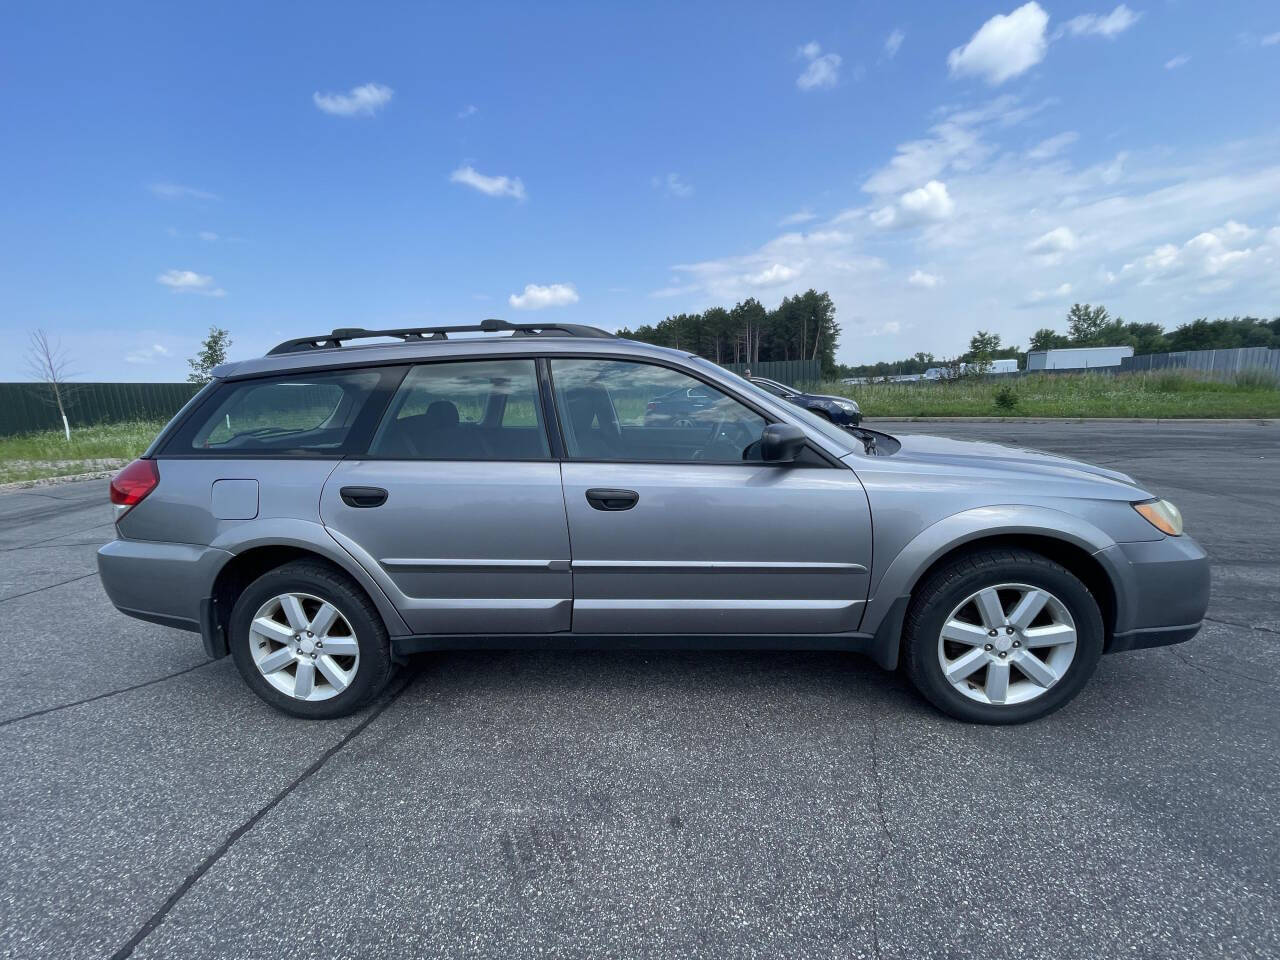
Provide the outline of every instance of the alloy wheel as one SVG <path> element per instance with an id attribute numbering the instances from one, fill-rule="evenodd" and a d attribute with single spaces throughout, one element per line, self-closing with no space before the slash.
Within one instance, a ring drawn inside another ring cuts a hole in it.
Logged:
<path id="1" fill-rule="evenodd" d="M 261 605 L 250 623 L 250 650 L 255 665 L 264 678 L 279 691 L 292 698 L 305 701 L 322 701 L 337 696 L 351 685 L 359 665 L 359 649 L 356 636 L 348 621 L 333 604 L 310 594 L 292 592 L 274 596 Z"/>
<path id="2" fill-rule="evenodd" d="M 995 705 L 1023 703 L 1041 696 L 1066 674 L 1075 657 L 1077 642 L 1076 624 L 1063 602 L 1043 588 L 1017 583 L 1002 583 L 976 591 L 955 607 L 945 621 L 938 640 L 938 658 L 945 678 L 956 691 L 977 702 Z"/>

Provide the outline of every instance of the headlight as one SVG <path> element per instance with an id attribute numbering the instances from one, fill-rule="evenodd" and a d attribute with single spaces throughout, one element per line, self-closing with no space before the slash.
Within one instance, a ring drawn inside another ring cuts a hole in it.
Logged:
<path id="1" fill-rule="evenodd" d="M 857 413 L 861 411 L 859 407 L 854 401 L 840 400 L 835 401 L 835 403 L 840 409 L 847 413 Z"/>
<path id="2" fill-rule="evenodd" d="M 1167 500 L 1160 499 L 1132 504 L 1134 509 L 1156 528 L 1167 535 L 1174 536 L 1180 536 L 1183 532 L 1183 518 L 1177 507 Z"/>

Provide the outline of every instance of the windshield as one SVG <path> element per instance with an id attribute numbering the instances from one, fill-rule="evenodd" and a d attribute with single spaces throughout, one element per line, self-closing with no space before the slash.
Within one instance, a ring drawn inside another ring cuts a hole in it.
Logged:
<path id="1" fill-rule="evenodd" d="M 848 450 L 862 450 L 862 445 L 851 442 L 855 438 L 849 432 L 829 421 L 799 406 L 788 405 L 788 415 L 800 419 L 806 426 Z M 688 358 L 696 366 L 719 375 L 732 377 L 735 387 L 749 396 L 762 397 L 769 400 L 777 400 L 775 396 L 761 386 L 756 384 L 709 360 L 692 355 Z"/>
<path id="2" fill-rule="evenodd" d="M 766 378 L 752 378 L 751 382 L 765 391 L 780 397 L 785 397 L 789 395 L 795 395 L 801 392 L 794 388 L 776 381 L 770 380 Z"/>

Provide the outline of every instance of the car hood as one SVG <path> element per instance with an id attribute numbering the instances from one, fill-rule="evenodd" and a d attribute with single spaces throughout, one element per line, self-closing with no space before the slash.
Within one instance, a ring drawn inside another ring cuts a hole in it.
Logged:
<path id="1" fill-rule="evenodd" d="M 799 398 L 811 401 L 821 401 L 831 403 L 851 403 L 858 407 L 857 401 L 847 397 L 839 397 L 831 395 L 809 394 L 801 394 Z"/>
<path id="2" fill-rule="evenodd" d="M 1094 480 L 1136 487 L 1136 481 L 1125 473 L 1037 450 L 982 441 L 970 441 L 926 435 L 899 435 L 895 437 L 901 444 L 901 449 L 894 454 L 894 459 L 943 466 L 950 465 L 963 468 L 976 468 L 1021 474 L 1032 478 L 1039 476 L 1065 479 Z"/>

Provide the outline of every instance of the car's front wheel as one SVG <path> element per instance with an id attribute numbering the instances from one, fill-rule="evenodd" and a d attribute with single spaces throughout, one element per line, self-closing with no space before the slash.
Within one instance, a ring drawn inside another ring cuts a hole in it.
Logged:
<path id="1" fill-rule="evenodd" d="M 230 620 L 230 645 L 232 657 L 248 685 L 265 701 L 284 712 L 308 718 L 325 719 L 346 715 L 364 705 L 383 689 L 391 673 L 388 635 L 376 609 L 363 591 L 342 572 L 321 562 L 295 561 L 262 575 L 245 589 L 235 603 Z"/>
<path id="2" fill-rule="evenodd" d="M 934 572 L 916 589 L 904 623 L 905 669 L 915 685 L 934 705 L 959 719 L 984 723 L 1017 723 L 1036 719 L 1054 711 L 1074 697 L 1093 673 L 1103 650 L 1104 630 L 1098 603 L 1083 582 L 1058 563 L 1024 549 L 992 549 L 962 555 Z"/>

